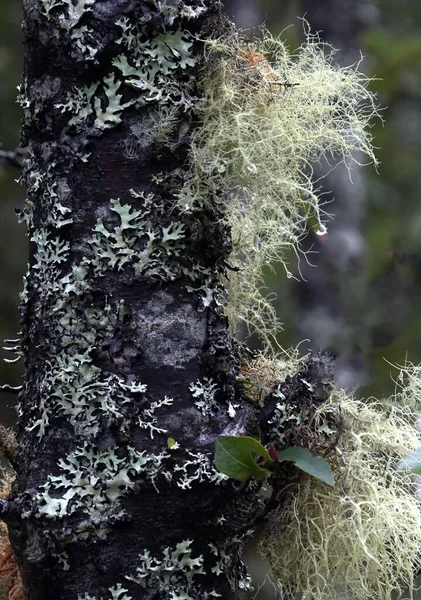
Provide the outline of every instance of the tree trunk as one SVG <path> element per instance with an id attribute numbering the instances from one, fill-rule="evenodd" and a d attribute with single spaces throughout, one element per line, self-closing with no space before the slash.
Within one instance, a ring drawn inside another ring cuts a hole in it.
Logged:
<path id="1" fill-rule="evenodd" d="M 200 97 L 195 78 L 203 64 L 203 38 L 223 33 L 229 26 L 216 0 L 118 0 L 24 0 L 25 68 L 19 99 L 24 109 L 23 142 L 30 154 L 24 175 L 29 194 L 21 218 L 27 223 L 31 244 L 30 260 L 22 300 L 22 326 L 19 351 L 25 356 L 26 375 L 20 399 L 15 483 L 10 498 L 1 501 L 28 600 L 222 598 L 249 585 L 240 553 L 256 508 L 257 483 L 239 486 L 215 471 L 213 463 L 214 444 L 219 436 L 253 431 L 255 407 L 244 399 L 236 378 L 240 363 L 225 317 L 215 298 L 230 246 L 229 232 L 216 212 L 184 213 L 178 209 L 177 194 L 187 176 L 189 135 L 195 123 L 194 108 Z"/>

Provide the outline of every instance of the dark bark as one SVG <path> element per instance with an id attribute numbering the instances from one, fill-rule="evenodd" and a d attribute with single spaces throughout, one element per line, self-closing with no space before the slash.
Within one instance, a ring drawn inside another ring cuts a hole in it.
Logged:
<path id="1" fill-rule="evenodd" d="M 230 246 L 229 232 L 215 210 L 184 214 L 177 209 L 176 195 L 188 174 L 187 148 L 198 93 L 194 79 L 202 67 L 202 45 L 189 34 L 202 38 L 230 27 L 215 0 L 161 3 L 139 0 L 77 2 L 24 0 L 25 67 L 20 99 L 24 108 L 23 143 L 31 155 L 24 174 L 29 194 L 21 219 L 28 223 L 31 253 L 22 305 L 21 343 L 26 363 L 26 377 L 20 399 L 16 467 L 17 477 L 11 496 L 2 505 L 28 600 L 104 598 L 224 598 L 248 583 L 240 558 L 248 521 L 253 519 L 257 485 L 219 481 L 213 466 L 214 441 L 222 434 L 254 433 L 254 406 L 244 401 L 235 377 L 240 365 L 224 314 L 215 299 Z M 118 63 L 155 53 L 154 61 L 145 67 L 155 88 L 140 89 L 133 65 L 129 76 Z M 190 388 L 198 381 L 209 390 L 197 393 L 209 403 L 199 411 Z M 159 138 L 157 119 L 170 118 L 164 140 Z M 241 405 L 234 418 L 228 414 L 229 402 Z M 167 439 L 172 437 L 180 447 L 169 449 Z"/>
<path id="2" fill-rule="evenodd" d="M 22 144 L 29 149 L 24 175 L 28 190 L 26 205 L 19 218 L 27 224 L 31 243 L 30 259 L 22 301 L 20 343 L 11 349 L 25 358 L 26 374 L 20 398 L 17 447 L 8 453 L 18 474 L 9 498 L 0 502 L 0 513 L 6 522 L 28 600 L 153 600 L 225 598 L 250 586 L 241 551 L 252 527 L 278 502 L 276 491 L 265 511 L 258 496 L 259 484 L 254 480 L 239 485 L 216 472 L 213 463 L 215 443 L 220 436 L 248 434 L 272 440 L 267 428 L 276 429 L 277 396 L 269 399 L 263 415 L 256 403 L 245 397 L 240 375 L 241 351 L 232 338 L 219 298 L 231 248 L 230 229 L 225 223 L 223 199 L 192 211 L 179 206 L 176 198 L 190 174 L 188 149 L 191 132 L 198 124 L 196 109 L 200 96 L 198 81 L 204 65 L 202 39 L 226 33 L 232 26 L 215 0 L 119 0 L 24 0 L 25 69 L 19 98 L 24 109 Z M 323 398 L 312 378 L 323 379 L 330 358 L 320 372 L 312 364 L 278 390 L 296 408 L 317 406 Z M 312 425 L 309 411 L 305 427 Z"/>

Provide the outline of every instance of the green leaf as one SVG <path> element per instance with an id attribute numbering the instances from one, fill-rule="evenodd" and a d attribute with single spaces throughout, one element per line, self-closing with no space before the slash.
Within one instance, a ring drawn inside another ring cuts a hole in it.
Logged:
<path id="1" fill-rule="evenodd" d="M 311 475 L 332 486 L 334 485 L 334 476 L 328 463 L 322 457 L 314 457 L 307 449 L 300 447 L 290 447 L 279 452 L 278 457 L 279 461 L 293 461 L 299 469 Z"/>
<path id="2" fill-rule="evenodd" d="M 255 455 L 262 457 L 267 462 L 273 462 L 267 451 L 261 443 L 251 437 L 245 436 L 236 437 L 232 436 L 226 436 L 217 440 L 215 450 L 215 468 L 229 477 L 239 481 L 244 482 L 253 476 L 260 480 L 268 477 L 272 473 L 256 463 Z"/>
<path id="3" fill-rule="evenodd" d="M 404 459 L 403 458 L 397 466 L 401 469 L 410 469 L 415 473 L 421 475 L 421 447 L 420 447 L 414 451 L 407 454 Z"/>

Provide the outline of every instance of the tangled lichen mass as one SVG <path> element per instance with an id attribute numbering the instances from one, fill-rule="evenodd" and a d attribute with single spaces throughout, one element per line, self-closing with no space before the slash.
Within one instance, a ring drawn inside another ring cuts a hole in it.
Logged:
<path id="1" fill-rule="evenodd" d="M 312 178 L 312 165 L 323 158 L 340 157 L 347 162 L 354 160 L 356 151 L 362 151 L 370 162 L 376 163 L 371 143 L 370 120 L 378 114 L 375 98 L 368 88 L 369 79 L 359 70 L 358 64 L 341 69 L 333 60 L 334 50 L 308 32 L 306 41 L 296 53 L 291 53 L 283 42 L 263 30 L 261 39 L 245 43 L 236 35 L 206 43 L 206 66 L 201 83 L 204 99 L 200 109 L 202 122 L 193 135 L 191 150 L 192 176 L 180 194 L 181 205 L 190 209 L 212 202 L 225 203 L 234 244 L 231 261 L 234 268 L 227 283 L 229 294 L 227 311 L 232 323 L 239 319 L 247 324 L 250 330 L 257 332 L 268 347 L 279 326 L 273 307 L 262 291 L 264 267 L 280 260 L 291 277 L 284 256 L 285 249 L 298 249 L 309 217 L 315 217 L 317 233 L 326 233 L 325 217 Z"/>
<path id="2" fill-rule="evenodd" d="M 261 551 L 271 560 L 272 578 L 282 593 L 292 598 L 299 591 L 303 598 L 314 600 L 329 600 L 333 598 L 346 598 L 350 600 L 390 600 L 396 591 L 409 594 L 401 597 L 413 598 L 415 574 L 421 566 L 421 531 L 420 508 L 410 476 L 397 468 L 398 461 L 408 450 L 419 446 L 419 437 L 414 427 L 414 416 L 405 408 L 387 407 L 377 402 L 366 403 L 348 396 L 343 392 L 336 392 L 317 412 L 321 423 L 330 411 L 341 411 L 344 424 L 340 442 L 336 452 L 329 458 L 336 482 L 335 486 L 328 489 L 314 478 L 304 478 L 291 490 L 285 503 L 271 520 L 261 544 Z"/>

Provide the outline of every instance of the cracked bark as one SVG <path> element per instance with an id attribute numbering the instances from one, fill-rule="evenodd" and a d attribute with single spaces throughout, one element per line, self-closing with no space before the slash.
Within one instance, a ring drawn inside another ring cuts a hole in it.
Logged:
<path id="1" fill-rule="evenodd" d="M 205 600 L 237 594 L 249 584 L 241 553 L 251 525 L 263 518 L 256 480 L 243 485 L 218 477 L 213 468 L 214 443 L 221 435 L 263 435 L 276 404 L 274 397 L 263 413 L 244 393 L 238 377 L 241 365 L 240 349 L 231 336 L 218 296 L 232 244 L 222 201 L 193 212 L 180 209 L 176 197 L 189 175 L 189 138 L 196 123 L 195 104 L 201 97 L 196 81 L 204 67 L 202 39 L 224 33 L 232 27 L 215 0 L 174 0 L 163 5 L 153 0 L 95 0 L 76 4 L 63 0 L 24 0 L 25 65 L 21 96 L 24 113 L 22 143 L 29 151 L 23 174 L 29 194 L 20 218 L 28 224 L 31 246 L 26 288 L 22 296 L 22 327 L 14 351 L 25 359 L 26 373 L 20 399 L 16 452 L 10 453 L 17 475 L 10 497 L 0 501 L 0 515 L 7 521 L 27 600 L 132 600 Z M 302 382 L 314 372 L 308 365 L 295 379 L 285 381 L 287 401 L 317 404 L 324 399 Z M 157 139 L 156 117 L 176 116 L 168 139 Z M 197 386 L 208 385 L 209 405 L 200 410 L 192 392 L 206 396 Z M 135 63 L 135 47 L 146 63 Z M 138 75 L 140 69 L 150 69 L 141 81 Z"/>
<path id="2" fill-rule="evenodd" d="M 166 23 L 155 2 L 121 0 L 92 3 L 81 21 L 92 32 L 90 40 L 97 51 L 93 60 L 80 51 L 70 33 L 59 27 L 58 12 L 53 6 L 47 20 L 38 0 L 24 0 L 25 82 L 28 104 L 23 126 L 23 143 L 30 148 L 30 162 L 24 171 L 34 209 L 29 231 L 32 240 L 28 284 L 28 301 L 22 305 L 21 345 L 26 365 L 25 386 L 20 398 L 16 467 L 17 477 L 10 498 L 2 503 L 2 513 L 8 524 L 13 549 L 19 563 L 27 600 L 77 599 L 86 595 L 109 598 L 109 589 L 122 584 L 130 597 L 165 599 L 173 592 L 151 578 L 141 585 L 126 578 L 135 575 L 139 554 L 146 549 L 159 560 L 165 548 L 173 549 L 184 540 L 193 540 L 191 557 L 204 556 L 203 571 L 190 586 L 174 585 L 195 598 L 208 598 L 212 591 L 226 598 L 240 578 L 241 541 L 235 544 L 229 575 L 211 573 L 215 563 L 209 544 L 220 545 L 245 526 L 235 506 L 255 503 L 256 486 L 216 485 L 209 480 L 195 481 L 187 491 L 161 477 L 156 482 L 142 476 L 132 477 L 134 486 L 120 500 L 124 515 L 112 505 L 107 515 L 105 540 L 96 534 L 97 513 L 82 504 L 64 516 L 40 514 L 40 494 L 49 476 L 61 474 L 57 462 L 88 442 L 99 453 L 115 447 L 117 456 L 126 457 L 129 446 L 147 454 L 165 452 L 168 436 L 176 439 L 182 449 L 168 458 L 171 470 L 184 461 L 187 451 L 204 454 L 210 462 L 216 438 L 226 431 L 252 432 L 254 408 L 243 401 L 235 377 L 239 367 L 238 355 L 230 337 L 226 319 L 214 300 L 204 309 L 200 291 L 186 291 L 192 280 L 185 274 L 172 278 L 131 269 L 110 270 L 89 278 L 83 293 L 64 297 L 60 288 L 74 266 L 92 258 L 92 231 L 99 216 L 110 228 L 116 224 L 109 207 L 111 198 L 143 211 L 142 198 L 133 199 L 128 192 L 132 188 L 145 195 L 153 192 L 156 205 L 149 214 L 149 227 L 166 227 L 176 218 L 184 224 L 186 246 L 177 262 L 188 269 L 194 262 L 218 276 L 230 247 L 229 230 L 218 222 L 218 214 L 203 211 L 190 217 L 177 214 L 173 201 L 188 171 L 186 131 L 170 149 L 145 144 L 136 161 L 126 157 L 122 149 L 135 119 L 145 122 L 156 105 L 135 106 L 121 114 L 122 122 L 112 129 L 87 131 L 87 127 L 72 128 L 56 106 L 73 87 L 87 86 L 105 77 L 117 52 L 118 20 L 125 17 L 132 20 L 145 18 L 145 35 L 175 29 L 178 25 L 200 37 L 208 35 L 211 29 L 229 28 L 216 1 L 173 2 L 176 26 Z M 65 351 L 72 361 L 80 348 L 80 339 L 63 339 L 68 336 L 91 336 L 86 357 L 88 364 L 100 370 L 99 382 L 113 376 L 128 385 L 135 380 L 147 385 L 147 394 L 135 393 L 113 413 L 95 410 L 95 426 L 82 432 L 75 424 L 84 416 L 71 415 L 57 403 L 57 390 L 46 389 L 45 383 L 56 360 Z M 195 408 L 188 384 L 209 375 L 218 383 L 218 409 L 208 418 Z M 55 273 L 44 269 L 33 236 L 44 230 L 49 238 L 68 244 L 69 251 Z M 144 408 L 166 396 L 174 399 L 173 407 L 159 410 L 159 427 L 167 432 L 153 435 L 139 426 Z M 61 204 L 69 209 L 72 222 L 59 226 L 51 216 L 48 192 L 52 189 L 58 190 Z M 55 314 L 58 297 L 71 304 L 69 320 L 77 324 L 64 331 Z M 227 415 L 227 398 L 243 404 L 234 420 Z M 196 75 L 197 67 L 176 73 L 187 84 Z M 182 8 L 201 9 L 199 18 L 182 18 Z M 165 172 L 165 183 L 153 183 L 152 176 Z M 44 432 L 34 426 L 44 410 Z M 81 151 L 91 153 L 86 163 L 76 157 Z M 132 90 L 125 89 L 124 100 L 134 98 Z M 199 62 L 202 48 L 198 42 L 194 48 Z M 103 313 L 103 320 L 92 320 L 91 314 Z M 62 498 L 65 488 L 55 488 L 55 495 Z M 66 568 L 57 561 L 65 552 Z M 37 187 L 32 184 L 39 173 L 42 181 Z M 124 301 L 124 315 L 116 314 Z M 218 518 L 225 515 L 227 522 L 218 524 Z M 86 539 L 77 532 L 85 527 Z"/>

